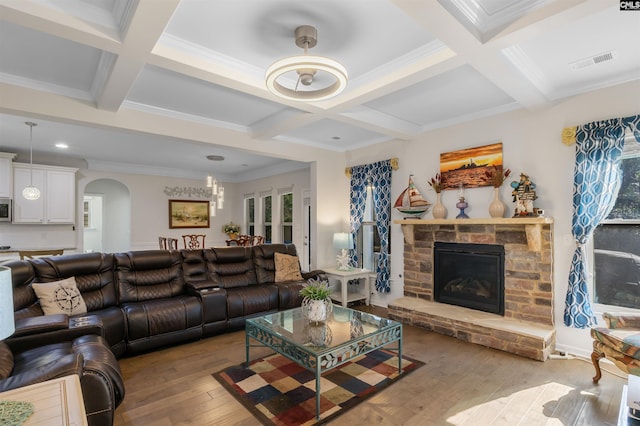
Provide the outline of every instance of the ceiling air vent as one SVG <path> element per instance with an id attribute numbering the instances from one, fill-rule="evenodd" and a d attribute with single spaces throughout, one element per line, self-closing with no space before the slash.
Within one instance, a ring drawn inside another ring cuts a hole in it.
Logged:
<path id="1" fill-rule="evenodd" d="M 584 68 L 612 60 L 615 58 L 615 50 L 603 53 L 584 59 L 573 62 L 568 65 L 575 70 Z"/>

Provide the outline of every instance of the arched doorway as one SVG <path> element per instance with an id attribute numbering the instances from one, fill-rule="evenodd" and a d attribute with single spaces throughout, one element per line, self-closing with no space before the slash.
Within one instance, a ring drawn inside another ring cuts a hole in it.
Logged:
<path id="1" fill-rule="evenodd" d="M 83 216 L 84 225 L 83 246 L 85 252 L 94 251 L 112 253 L 129 251 L 131 247 L 131 203 L 129 189 L 122 183 L 112 179 L 96 179 L 85 186 L 83 197 Z"/>

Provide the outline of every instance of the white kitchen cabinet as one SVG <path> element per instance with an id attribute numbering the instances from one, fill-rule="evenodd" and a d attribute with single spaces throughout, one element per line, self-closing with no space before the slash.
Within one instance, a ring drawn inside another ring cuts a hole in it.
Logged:
<path id="1" fill-rule="evenodd" d="M 22 195 L 22 190 L 31 183 L 31 173 L 29 164 L 13 163 L 14 177 L 13 223 L 36 224 L 71 224 L 75 223 L 76 204 L 75 199 L 75 178 L 76 168 L 39 165 L 33 164 L 33 184 L 42 192 L 39 200 L 26 200 Z"/>
<path id="2" fill-rule="evenodd" d="M 0 152 L 0 198 L 12 198 L 13 194 L 13 180 L 12 161 L 16 154 Z"/>

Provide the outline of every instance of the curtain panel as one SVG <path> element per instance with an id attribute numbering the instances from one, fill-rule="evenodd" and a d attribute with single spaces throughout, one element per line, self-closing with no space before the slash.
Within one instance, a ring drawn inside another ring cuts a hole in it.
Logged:
<path id="1" fill-rule="evenodd" d="M 392 168 L 391 159 L 379 162 L 351 167 L 350 210 L 350 231 L 354 241 L 357 241 L 357 236 L 362 224 L 366 200 L 366 189 L 368 184 L 373 185 L 373 203 L 376 216 L 376 223 L 380 239 L 380 255 L 376 266 L 376 291 L 386 293 L 390 292 L 389 232 L 391 213 L 391 182 Z M 355 267 L 358 263 L 357 250 L 351 250 L 351 264 Z"/>
<path id="2" fill-rule="evenodd" d="M 565 302 L 564 321 L 565 325 L 576 328 L 591 328 L 597 323 L 592 310 L 588 288 L 584 247 L 601 221 L 607 217 L 615 204 L 622 179 L 622 175 L 620 166 L 626 129 L 630 129 L 635 137 L 636 141 L 640 143 L 640 115 L 630 117 L 594 122 L 578 126 L 576 130 L 576 159 L 574 169 L 573 209 L 572 218 L 572 233 L 577 245 L 572 261 L 569 274 L 569 285 Z"/>

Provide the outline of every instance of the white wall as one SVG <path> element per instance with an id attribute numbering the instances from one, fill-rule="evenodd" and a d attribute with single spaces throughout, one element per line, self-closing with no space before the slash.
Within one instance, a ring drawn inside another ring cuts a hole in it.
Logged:
<path id="1" fill-rule="evenodd" d="M 178 199 L 197 200 L 199 199 L 181 196 L 169 196 L 164 193 L 165 187 L 186 187 L 205 188 L 204 175 L 202 180 L 184 179 L 179 178 L 100 172 L 83 169 L 78 172 L 77 182 L 78 199 L 81 200 L 87 186 L 89 185 L 87 192 L 95 193 L 96 191 L 91 183 L 101 179 L 112 179 L 121 183 L 128 188 L 130 196 L 130 208 L 122 206 L 123 200 L 118 201 L 118 205 L 130 211 L 130 250 L 145 250 L 158 248 L 158 236 L 165 236 L 179 239 L 179 248 L 183 248 L 182 235 L 191 233 L 206 234 L 205 241 L 207 246 L 218 246 L 225 245 L 226 236 L 221 230 L 222 224 L 230 221 L 234 216 L 233 208 L 237 197 L 235 184 L 223 183 L 225 190 L 225 201 L 223 210 L 218 210 L 215 217 L 210 218 L 210 228 L 199 228 L 169 229 L 169 215 L 168 199 Z M 83 245 L 82 238 L 82 231 L 77 236 L 76 246 L 80 249 Z M 79 200 L 77 217 L 82 218 L 82 204 Z M 104 251 L 122 251 L 120 250 L 109 250 L 106 246 Z M 120 247 L 121 241 L 115 244 Z M 126 222 L 121 224 L 126 227 Z"/>
<path id="2" fill-rule="evenodd" d="M 392 193 L 395 198 L 405 186 L 409 174 L 413 172 L 416 185 L 431 203 L 435 203 L 435 193 L 429 190 L 427 182 L 439 169 L 439 153 L 502 141 L 504 165 L 517 175 L 521 172 L 527 173 L 537 185 L 538 200 L 533 204 L 545 210 L 545 215 L 554 218 L 554 310 L 558 349 L 588 357 L 592 350 L 589 331 L 570 328 L 563 325 L 563 314 L 569 267 L 575 246 L 571 233 L 573 170 L 575 147 L 562 145 L 561 132 L 564 127 L 615 117 L 634 115 L 640 113 L 640 82 L 635 82 L 578 96 L 545 109 L 534 111 L 521 110 L 425 133 L 411 141 L 400 144 L 396 141 L 350 153 L 349 160 L 350 164 L 360 164 L 395 156 L 400 157 L 400 168 L 393 173 Z M 403 243 L 400 225 L 393 225 L 391 266 L 392 292 L 386 295 L 374 295 L 373 303 L 385 306 L 392 300 L 402 295 Z M 466 189 L 465 194 L 470 207 L 466 211 L 470 217 L 489 217 L 488 208 L 492 194 L 492 188 Z M 450 217 L 455 217 L 456 191 L 445 191 L 442 198 Z M 508 186 L 504 185 L 501 190 L 502 198 L 509 207 L 508 216 L 514 213 Z M 400 215 L 394 212 L 394 219 L 401 219 Z"/>

